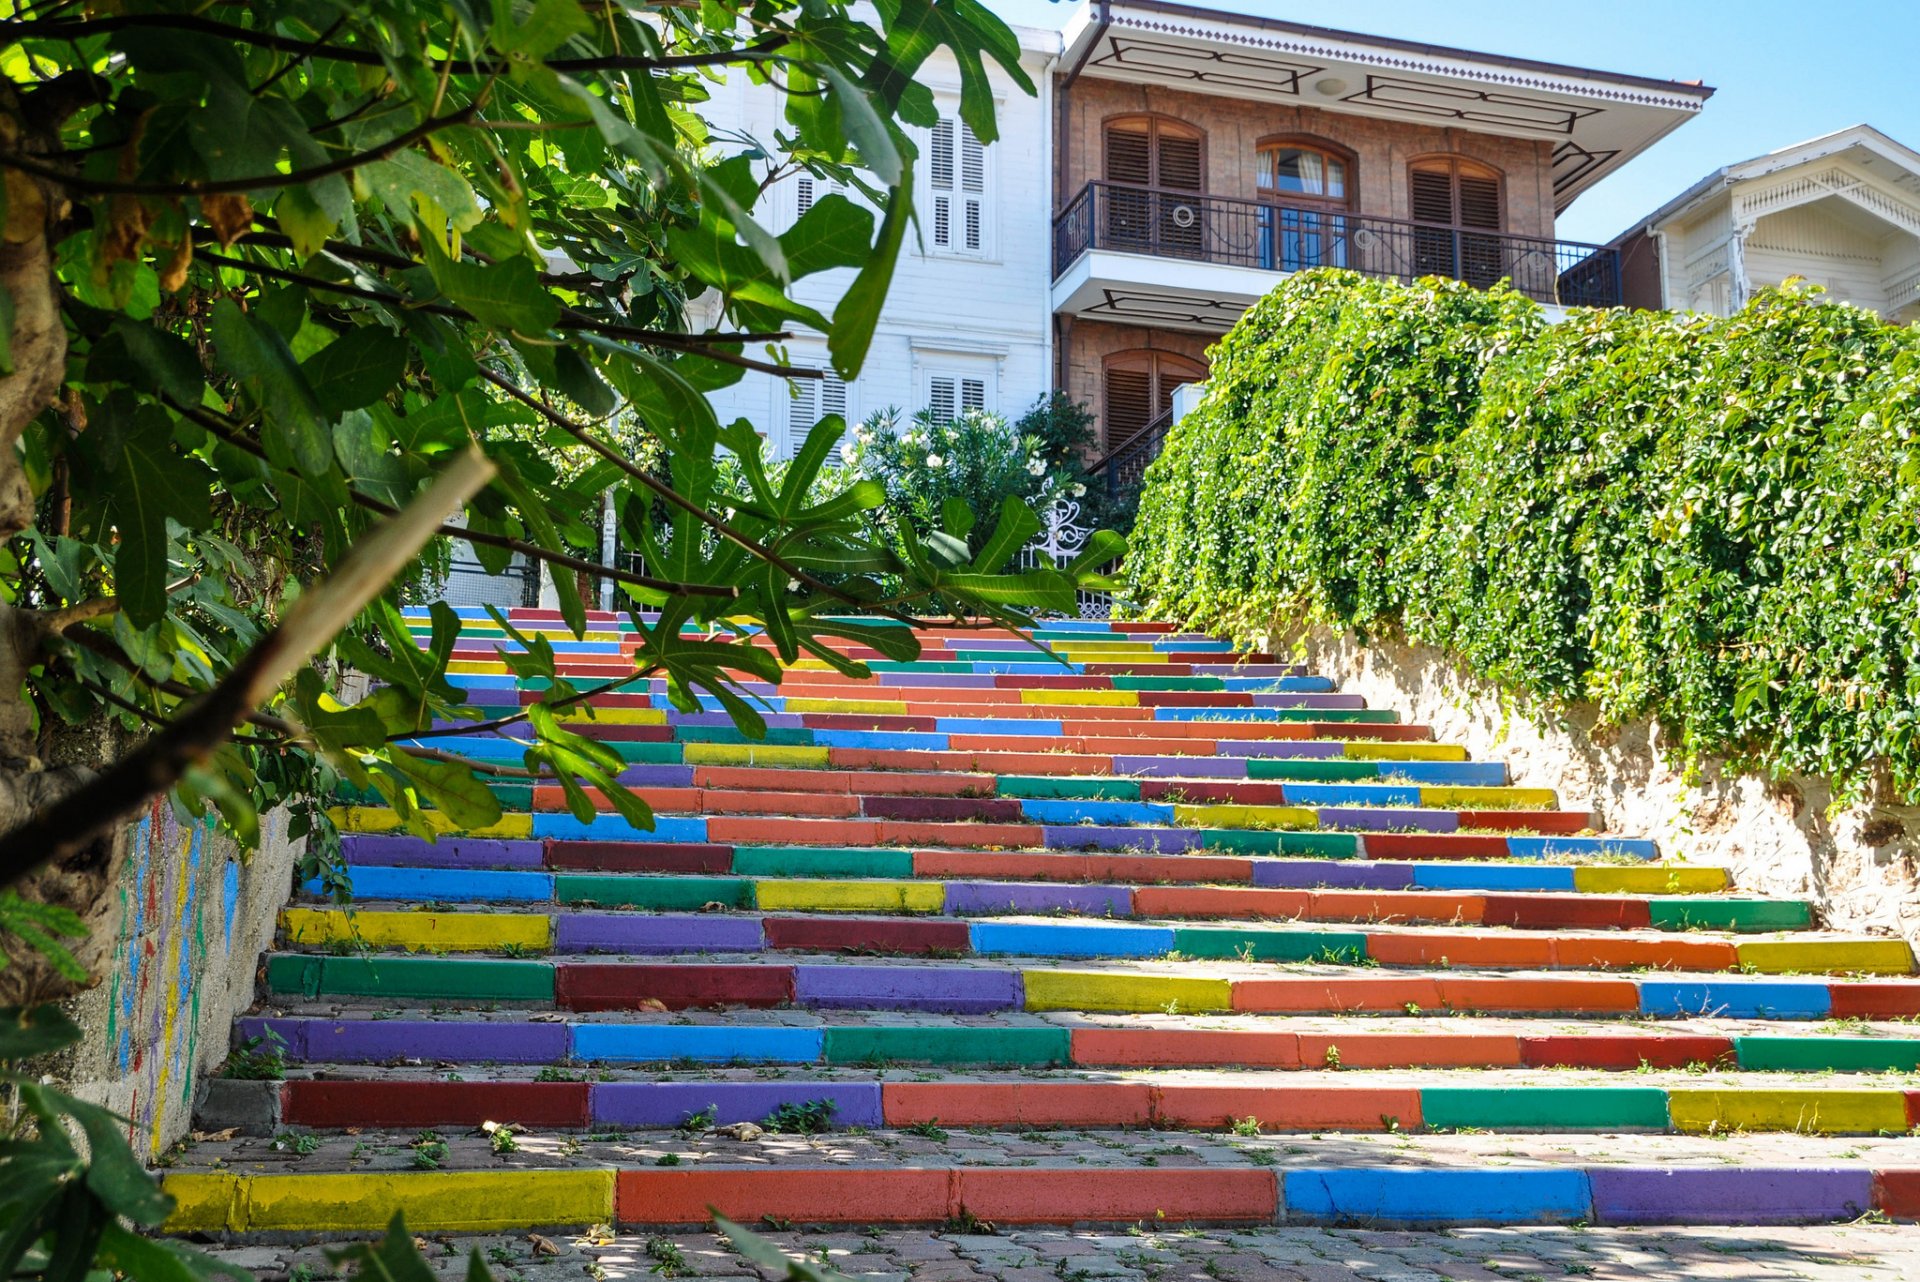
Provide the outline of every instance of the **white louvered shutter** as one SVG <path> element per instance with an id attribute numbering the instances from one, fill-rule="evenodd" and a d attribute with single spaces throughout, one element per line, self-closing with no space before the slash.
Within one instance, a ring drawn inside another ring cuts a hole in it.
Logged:
<path id="1" fill-rule="evenodd" d="M 930 145 L 929 171 L 932 211 L 932 242 L 936 248 L 979 254 L 985 249 L 988 189 L 986 148 L 968 126 L 951 119 L 942 119 L 933 127 Z"/>
<path id="2" fill-rule="evenodd" d="M 796 453 L 813 427 L 825 416 L 838 416 L 845 422 L 849 411 L 849 387 L 831 368 L 809 367 L 822 369 L 822 377 L 791 380 L 792 398 L 789 404 L 787 457 Z M 833 456 L 836 461 L 841 457 L 841 446 L 837 446 Z"/>
<path id="3" fill-rule="evenodd" d="M 950 423 L 957 415 L 959 393 L 956 379 L 951 376 L 938 375 L 931 377 L 929 385 L 929 411 L 934 422 L 940 424 Z"/>
<path id="4" fill-rule="evenodd" d="M 958 380 L 960 409 L 965 410 L 985 411 L 986 407 L 986 381 L 982 378 L 964 377 Z"/>

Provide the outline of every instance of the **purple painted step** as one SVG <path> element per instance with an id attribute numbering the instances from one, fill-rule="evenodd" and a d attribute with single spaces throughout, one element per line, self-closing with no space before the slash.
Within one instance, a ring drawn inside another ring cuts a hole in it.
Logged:
<path id="1" fill-rule="evenodd" d="M 1060 911 L 1093 916 L 1130 916 L 1132 908 L 1131 890 L 1127 887 L 1106 885 L 1002 883 L 988 882 L 949 882 L 946 886 L 945 910 L 949 915 L 967 916 L 997 913 L 1032 914 Z"/>
<path id="2" fill-rule="evenodd" d="M 270 1028 L 285 1042 L 287 1058 L 294 1061 L 373 1062 L 402 1059 L 547 1063 L 563 1061 L 569 1052 L 569 1029 L 562 1023 L 451 1022 L 400 1020 L 334 1022 L 316 1019 L 274 1019 L 246 1018 L 237 1022 L 241 1040 L 264 1036 Z"/>
<path id="3" fill-rule="evenodd" d="M 602 913 L 567 913 L 556 916 L 555 948 L 559 953 L 597 951 L 652 954 L 758 952 L 766 947 L 759 919 L 708 915 L 649 915 Z"/>
<path id="4" fill-rule="evenodd" d="M 340 838 L 343 856 L 348 864 L 438 868 L 493 868 L 538 869 L 544 866 L 543 842 L 539 840 L 444 837 L 434 843 L 418 837 L 394 835 L 345 834 Z"/>
<path id="5" fill-rule="evenodd" d="M 618 780 L 630 786 L 643 787 L 688 787 L 692 785 L 695 767 L 689 765 L 671 764 L 643 764 L 626 765 L 619 773 Z"/>
<path id="6" fill-rule="evenodd" d="M 1203 834 L 1195 830 L 1121 826 L 1083 825 L 1043 825 L 1043 843 L 1051 850 L 1122 850 L 1136 848 L 1156 853 L 1184 853 L 1204 846 Z"/>
<path id="7" fill-rule="evenodd" d="M 596 1083 L 591 1090 L 591 1117 L 595 1122 L 634 1126 L 671 1127 L 711 1107 L 715 1123 L 762 1122 L 782 1104 L 801 1104 L 825 1098 L 835 1105 L 831 1120 L 835 1127 L 884 1125 L 880 1083 L 675 1082 L 671 1083 Z"/>
<path id="8" fill-rule="evenodd" d="M 1425 833 L 1451 833 L 1457 831 L 1459 824 L 1458 812 L 1424 809 L 1385 807 L 1321 807 L 1317 809 L 1321 826 L 1380 832 L 1413 831 Z"/>
<path id="9" fill-rule="evenodd" d="M 1150 756 L 1116 756 L 1114 760 L 1113 774 L 1167 777 L 1242 779 L 1247 777 L 1247 761 L 1243 758 L 1221 758 Z"/>
<path id="10" fill-rule="evenodd" d="M 1318 887 L 1390 890 L 1411 889 L 1414 884 L 1414 866 L 1406 863 L 1375 863 L 1322 859 L 1287 860 L 1283 859 L 1256 859 L 1253 863 L 1252 884 L 1257 887 L 1274 888 L 1314 888 Z"/>
<path id="11" fill-rule="evenodd" d="M 827 1009 L 870 1009 L 913 1010 L 955 1013 L 980 1013 L 1021 1008 L 1024 999 L 1018 972 L 956 967 L 800 966 L 794 968 L 797 1002 L 800 1006 Z"/>
<path id="12" fill-rule="evenodd" d="M 1692 1224 L 1737 1225 L 1823 1223 L 1857 1218 L 1873 1207 L 1872 1170 L 1852 1167 L 1820 1168 L 1717 1167 L 1599 1168 L 1589 1168 L 1595 1221 L 1602 1224 Z"/>

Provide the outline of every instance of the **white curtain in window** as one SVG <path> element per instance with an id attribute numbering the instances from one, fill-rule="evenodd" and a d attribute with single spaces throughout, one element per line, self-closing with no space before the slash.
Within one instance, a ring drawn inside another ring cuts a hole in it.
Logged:
<path id="1" fill-rule="evenodd" d="M 1326 194 L 1325 177 L 1325 163 L 1323 157 L 1315 153 L 1303 151 L 1293 153 L 1298 166 L 1301 194 L 1318 196 Z"/>

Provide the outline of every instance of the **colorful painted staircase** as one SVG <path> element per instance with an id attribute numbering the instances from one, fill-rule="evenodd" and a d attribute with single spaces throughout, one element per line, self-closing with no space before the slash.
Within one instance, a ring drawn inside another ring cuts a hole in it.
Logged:
<path id="1" fill-rule="evenodd" d="M 573 727 L 616 746 L 658 819 L 644 834 L 608 808 L 582 823 L 555 787 L 499 782 L 506 816 L 489 830 L 410 838 L 372 798 L 345 798 L 338 813 L 357 898 L 350 913 L 307 891 L 284 912 L 259 1011 L 237 1029 L 259 1080 L 221 1080 L 202 1105 L 202 1130 L 239 1133 L 180 1153 L 164 1178 L 179 1202 L 175 1228 L 233 1234 L 378 1230 L 397 1207 L 417 1231 L 704 1223 L 711 1214 L 801 1222 L 1598 1223 L 1762 1224 L 1920 1215 L 1920 982 L 1905 942 L 1822 932 L 1805 902 L 1739 895 L 1721 870 L 1665 859 L 1650 841 L 1590 831 L 1591 817 L 1288 664 L 1156 624 L 1051 623 L 1027 638 L 935 627 L 911 664 L 849 646 L 876 674 L 864 682 L 808 661 L 762 691 L 770 729 L 751 741 L 717 711 L 671 712 L 659 686 L 600 696 Z M 548 635 L 573 681 L 631 674 L 633 633 L 610 615 L 577 641 L 549 613 L 515 611 L 514 626 Z M 486 618 L 468 618 L 453 677 L 490 716 L 537 698 L 498 658 Z M 518 761 L 511 731 L 432 740 L 477 759 Z"/>

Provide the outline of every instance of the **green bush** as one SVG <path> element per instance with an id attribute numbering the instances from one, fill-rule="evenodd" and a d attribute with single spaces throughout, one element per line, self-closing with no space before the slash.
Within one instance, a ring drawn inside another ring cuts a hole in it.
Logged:
<path id="1" fill-rule="evenodd" d="M 1593 701 L 1606 721 L 1657 716 L 1690 760 L 1723 754 L 1742 766 L 1828 776 L 1849 792 L 1882 775 L 1899 798 L 1920 801 L 1920 608 L 1913 579 L 1920 571 L 1920 334 L 1801 290 L 1767 291 L 1732 319 L 1627 311 L 1578 311 L 1554 325 L 1524 296 L 1430 279 L 1406 286 L 1332 270 L 1295 275 L 1250 312 L 1215 350 L 1208 393 L 1149 471 L 1126 571 L 1141 612 L 1248 638 L 1308 623 L 1442 646 L 1472 672 L 1551 703 Z"/>

